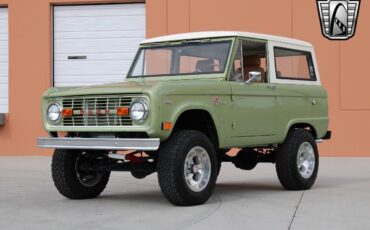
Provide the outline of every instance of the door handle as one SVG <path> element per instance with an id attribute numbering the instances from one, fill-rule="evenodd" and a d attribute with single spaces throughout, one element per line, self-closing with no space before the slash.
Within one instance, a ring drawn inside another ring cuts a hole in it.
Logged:
<path id="1" fill-rule="evenodd" d="M 267 85 L 267 88 L 272 89 L 276 89 L 276 85 Z"/>
<path id="2" fill-rule="evenodd" d="M 82 60 L 87 59 L 87 56 L 68 56 L 68 60 Z"/>

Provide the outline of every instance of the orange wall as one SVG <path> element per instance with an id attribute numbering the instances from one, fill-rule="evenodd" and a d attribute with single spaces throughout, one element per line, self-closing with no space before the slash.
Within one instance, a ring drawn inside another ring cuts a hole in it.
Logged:
<path id="1" fill-rule="evenodd" d="M 370 79 L 364 70 L 370 64 L 368 56 L 370 49 L 368 43 L 370 35 L 370 29 L 366 24 L 370 19 L 370 1 L 362 1 L 357 27 L 356 36 L 348 41 L 330 41 L 322 36 L 315 0 L 282 0 L 278 1 L 234 0 L 223 1 L 207 0 L 147 0 L 147 37 L 183 32 L 210 30 L 238 30 L 264 33 L 291 37 L 311 42 L 315 47 L 322 81 L 329 93 L 330 111 L 330 128 L 333 132 L 333 139 L 320 145 L 321 155 L 330 156 L 370 156 L 370 142 L 367 137 L 367 130 L 370 130 L 370 92 L 367 87 L 370 83 Z M 25 0 L 0 0 L 0 5 L 9 5 L 9 52 L 10 64 L 9 83 L 10 111 L 6 126 L 0 128 L 0 155 L 41 155 L 50 154 L 51 150 L 40 150 L 35 145 L 35 137 L 46 135 L 42 128 L 40 106 L 40 98 L 42 94 L 51 84 L 51 4 L 113 2 L 128 2 L 123 0 L 119 1 Z"/>

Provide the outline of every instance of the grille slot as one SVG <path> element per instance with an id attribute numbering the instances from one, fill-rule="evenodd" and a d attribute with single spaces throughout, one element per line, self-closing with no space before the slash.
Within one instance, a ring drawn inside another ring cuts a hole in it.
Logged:
<path id="1" fill-rule="evenodd" d="M 63 117 L 63 125 L 66 126 L 132 126 L 132 121 L 129 115 L 125 116 L 117 116 L 116 111 L 118 107 L 130 107 L 132 101 L 132 97 L 115 97 L 97 97 L 75 98 L 63 98 L 63 109 L 72 109 L 73 113 L 72 117 Z"/>

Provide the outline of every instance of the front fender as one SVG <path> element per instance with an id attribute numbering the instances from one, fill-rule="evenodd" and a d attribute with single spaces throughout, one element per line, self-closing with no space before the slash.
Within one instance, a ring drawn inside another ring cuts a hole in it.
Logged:
<path id="1" fill-rule="evenodd" d="M 206 98 L 199 97 L 195 100 L 188 96 L 186 99 L 182 97 L 178 96 L 171 96 L 171 98 L 167 98 L 165 97 L 161 99 L 158 117 L 159 126 L 164 122 L 171 122 L 174 127 L 179 118 L 184 112 L 192 110 L 202 110 L 208 113 L 211 117 L 215 126 L 216 130 L 218 130 L 218 125 L 219 123 L 214 113 L 212 105 Z M 161 130 L 157 133 L 150 133 L 150 136 L 155 136 L 159 137 L 162 141 L 168 138 L 172 134 L 173 129 L 169 130 Z M 217 131 L 218 138 L 220 139 L 219 133 Z"/>

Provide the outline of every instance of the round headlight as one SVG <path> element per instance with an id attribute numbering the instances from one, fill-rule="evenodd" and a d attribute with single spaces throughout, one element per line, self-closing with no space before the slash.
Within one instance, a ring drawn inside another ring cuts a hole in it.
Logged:
<path id="1" fill-rule="evenodd" d="M 133 102 L 130 108 L 130 115 L 131 119 L 137 122 L 141 122 L 145 120 L 148 114 L 148 107 L 146 103 L 142 101 L 137 101 Z"/>
<path id="2" fill-rule="evenodd" d="M 53 122 L 55 122 L 59 120 L 61 113 L 61 108 L 59 104 L 55 103 L 54 103 L 50 105 L 49 106 L 47 110 L 47 115 L 49 120 Z"/>

